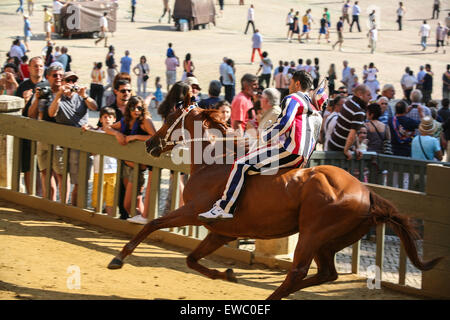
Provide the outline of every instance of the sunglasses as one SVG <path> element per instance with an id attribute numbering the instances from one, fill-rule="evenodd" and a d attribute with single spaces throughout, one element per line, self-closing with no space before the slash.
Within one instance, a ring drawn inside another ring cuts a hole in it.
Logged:
<path id="1" fill-rule="evenodd" d="M 130 93 L 131 91 L 131 89 L 122 89 L 118 91 L 123 94 L 127 92 Z"/>
<path id="2" fill-rule="evenodd" d="M 76 79 L 70 78 L 72 79 L 65 79 L 64 81 L 67 83 L 73 83 L 77 82 L 77 79 Z"/>
<path id="3" fill-rule="evenodd" d="M 61 74 L 54 74 L 53 73 L 52 78 L 61 78 L 64 76 Z"/>
<path id="4" fill-rule="evenodd" d="M 137 110 L 142 112 L 144 109 L 143 107 L 139 106 L 133 106 L 129 108 L 131 109 L 129 110 L 133 111 Z"/>

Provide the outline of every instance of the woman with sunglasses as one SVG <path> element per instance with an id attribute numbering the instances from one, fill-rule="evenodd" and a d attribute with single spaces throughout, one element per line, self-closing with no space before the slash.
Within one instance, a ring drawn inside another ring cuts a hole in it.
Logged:
<path id="1" fill-rule="evenodd" d="M 105 132 L 116 137 L 117 141 L 123 146 L 133 141 L 147 141 L 156 131 L 149 112 L 142 98 L 138 96 L 132 96 L 129 100 L 127 104 L 124 116 L 121 120 L 115 123 L 109 128 L 104 128 Z M 147 223 L 147 214 L 142 200 L 142 196 L 145 182 L 144 173 L 146 169 L 146 165 L 140 165 L 139 172 L 138 186 L 133 186 L 132 178 L 134 165 L 133 162 L 125 161 L 122 171 L 122 177 L 125 188 L 124 207 L 130 214 L 131 210 L 131 199 L 133 188 L 138 188 L 137 207 L 137 215 L 126 220 L 134 223 L 143 224 Z M 151 171 L 149 171 L 149 181 L 151 181 Z M 148 184 L 147 188 L 151 187 Z"/>
<path id="2" fill-rule="evenodd" d="M 194 98 L 191 86 L 186 83 L 182 81 L 178 81 L 171 87 L 162 103 L 158 106 L 158 113 L 162 118 L 164 122 L 170 113 L 174 111 L 176 107 L 181 105 L 182 103 L 184 107 L 187 107 L 194 102 L 190 101 Z M 182 194 L 183 194 L 185 174 L 181 174 L 179 188 L 180 193 L 179 202 L 180 207 L 184 204 Z M 169 185 L 168 199 L 167 197 L 165 208 L 165 212 L 170 211 L 171 202 L 172 186 L 172 182 Z M 170 180 L 174 179 L 174 173 L 172 170 L 171 173 Z M 145 199 L 149 199 L 149 194 L 147 194 Z M 149 192 L 149 189 L 146 190 Z"/>

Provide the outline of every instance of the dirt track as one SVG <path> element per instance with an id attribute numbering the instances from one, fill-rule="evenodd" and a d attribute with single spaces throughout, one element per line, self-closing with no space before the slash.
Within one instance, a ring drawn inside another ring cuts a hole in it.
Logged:
<path id="1" fill-rule="evenodd" d="M 128 236 L 67 219 L 0 201 L 0 299 L 144 299 L 257 300 L 264 299 L 280 285 L 286 275 L 285 271 L 267 269 L 260 265 L 249 266 L 226 259 L 215 257 L 202 260 L 206 266 L 219 269 L 233 268 L 237 275 L 239 283 L 209 280 L 186 266 L 185 258 L 188 251 L 158 242 L 142 243 L 127 260 L 122 270 L 107 270 L 106 265 L 128 240 Z M 335 283 L 305 289 L 292 295 L 288 299 L 412 299 L 412 297 L 383 289 L 377 290 L 367 290 L 366 280 L 350 274 L 341 275 Z M 68 268 L 72 265 L 78 266 L 80 271 L 80 289 L 68 289 L 67 282 L 69 277 Z"/>

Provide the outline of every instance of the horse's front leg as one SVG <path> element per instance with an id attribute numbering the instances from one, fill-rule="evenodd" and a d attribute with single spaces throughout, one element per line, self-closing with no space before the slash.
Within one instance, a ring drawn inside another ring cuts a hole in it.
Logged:
<path id="1" fill-rule="evenodd" d="M 189 225 L 201 225 L 201 222 L 197 218 L 198 212 L 195 212 L 191 205 L 185 205 L 173 211 L 162 217 L 152 220 L 143 227 L 140 232 L 133 237 L 123 248 L 119 254 L 109 263 L 108 268 L 111 269 L 120 269 L 123 265 L 123 260 L 134 251 L 137 246 L 148 237 L 148 235 L 157 230 L 166 228 L 179 227 Z"/>

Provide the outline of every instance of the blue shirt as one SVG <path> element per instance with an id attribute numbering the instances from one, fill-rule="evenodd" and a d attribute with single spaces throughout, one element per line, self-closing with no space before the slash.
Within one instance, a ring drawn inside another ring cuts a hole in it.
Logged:
<path id="1" fill-rule="evenodd" d="M 131 4 L 132 6 L 136 6 L 136 0 L 131 0 Z"/>
<path id="2" fill-rule="evenodd" d="M 32 35 L 31 31 L 30 30 L 30 23 L 28 19 L 27 18 L 24 22 L 24 33 L 25 37 L 31 37 Z"/>
<path id="3" fill-rule="evenodd" d="M 421 136 L 419 135 L 413 138 L 411 149 L 411 157 L 415 159 L 424 160 L 433 160 L 435 153 L 441 149 L 439 141 L 437 138 L 430 136 Z M 420 143 L 422 144 L 422 149 L 420 144 Z M 423 152 L 422 150 L 423 147 Z"/>
<path id="4" fill-rule="evenodd" d="M 67 54 L 61 54 L 57 59 L 57 61 L 61 63 L 63 65 L 63 69 L 66 70 L 68 61 L 68 57 Z"/>
<path id="5" fill-rule="evenodd" d="M 120 72 L 126 72 L 126 73 L 130 74 L 130 68 L 132 63 L 132 59 L 128 56 L 125 56 L 120 59 L 121 66 Z"/>

